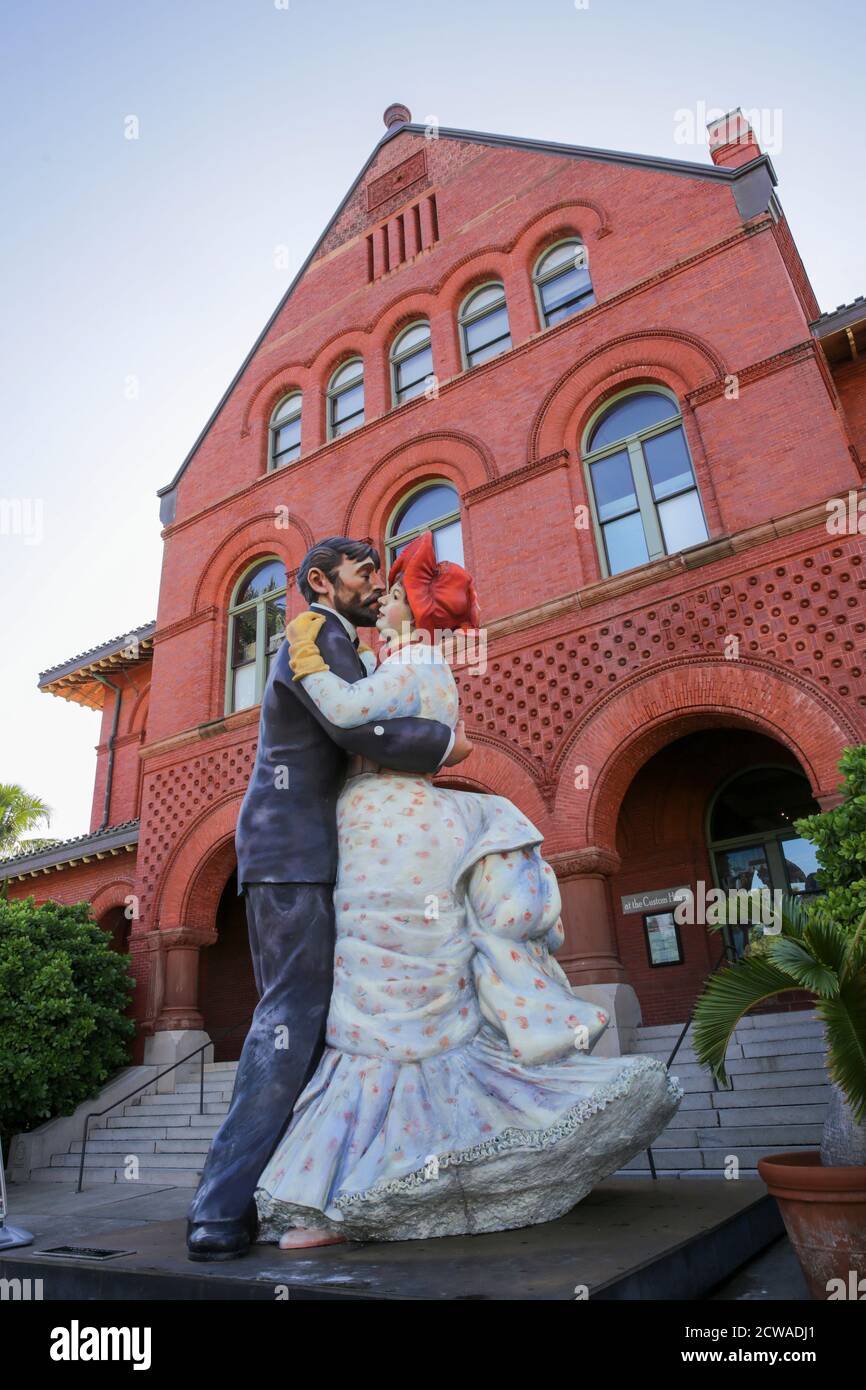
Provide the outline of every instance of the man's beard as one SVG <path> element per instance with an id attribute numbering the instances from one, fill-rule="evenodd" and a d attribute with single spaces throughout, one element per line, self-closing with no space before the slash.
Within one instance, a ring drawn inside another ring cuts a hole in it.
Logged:
<path id="1" fill-rule="evenodd" d="M 378 598 L 372 599 L 368 605 L 364 605 L 358 598 L 338 583 L 334 589 L 333 605 L 335 610 L 344 617 L 356 627 L 374 627 L 379 614 Z"/>

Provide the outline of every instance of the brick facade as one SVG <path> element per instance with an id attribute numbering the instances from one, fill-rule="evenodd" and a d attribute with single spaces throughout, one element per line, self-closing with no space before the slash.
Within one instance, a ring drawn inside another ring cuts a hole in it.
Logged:
<path id="1" fill-rule="evenodd" d="M 639 918 L 621 916 L 620 895 L 712 876 L 702 829 L 707 803 L 723 775 L 759 756 L 802 769 L 820 806 L 833 805 L 841 748 L 866 739 L 866 634 L 862 535 L 828 533 L 826 501 L 862 489 L 866 443 L 865 359 L 829 360 L 812 326 L 819 309 L 775 195 L 753 211 L 742 190 L 772 176 L 759 152 L 732 164 L 688 166 L 443 132 L 403 124 L 389 130 L 243 368 L 166 498 L 163 566 L 152 665 L 138 671 L 116 749 L 112 818 L 140 818 L 131 949 L 142 1038 L 165 1028 L 223 1027 L 254 1001 L 246 985 L 233 996 L 226 963 L 197 969 L 198 953 L 227 949 L 241 970 L 236 922 L 223 894 L 234 866 L 233 827 L 255 754 L 258 708 L 225 715 L 228 605 L 238 578 L 256 557 L 279 556 L 289 573 L 289 615 L 305 606 L 291 579 L 313 538 L 342 532 L 383 542 L 387 521 L 406 489 L 428 478 L 451 481 L 460 496 L 465 562 L 476 578 L 489 645 L 485 671 L 457 670 L 473 756 L 446 781 L 509 796 L 537 823 L 563 887 L 567 936 L 561 958 L 575 984 L 632 983 L 648 1023 L 683 1020 L 718 947 L 702 928 L 684 928 L 684 963 L 660 970 L 648 967 Z M 708 543 L 605 579 L 592 528 L 574 523 L 588 495 L 581 449 L 585 425 L 604 400 L 642 382 L 665 386 L 677 399 L 708 526 Z M 548 329 L 541 328 L 531 271 L 546 246 L 573 235 L 587 246 L 596 304 Z M 463 371 L 456 315 L 469 290 L 492 279 L 504 284 L 513 347 L 488 363 Z M 390 403 L 389 349 L 400 327 L 422 317 L 430 320 L 436 391 L 395 408 Z M 356 355 L 365 366 L 365 424 L 339 440 L 326 439 L 326 389 L 335 367 Z M 274 406 L 293 389 L 303 393 L 301 457 L 287 468 L 267 472 L 269 423 Z M 90 894 L 92 881 L 75 870 L 52 876 L 51 891 Z M 675 750 L 710 740 L 691 780 Z M 739 659 L 725 657 L 730 636 L 739 639 Z M 221 926 L 236 944 L 217 948 Z M 111 708 L 105 710 L 100 770 Z"/>

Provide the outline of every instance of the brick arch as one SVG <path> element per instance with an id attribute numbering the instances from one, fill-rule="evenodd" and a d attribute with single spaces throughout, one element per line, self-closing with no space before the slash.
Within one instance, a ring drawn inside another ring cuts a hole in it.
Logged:
<path id="1" fill-rule="evenodd" d="M 343 330 L 333 335 L 318 349 L 310 364 L 311 375 L 324 396 L 327 391 L 332 377 L 345 363 L 356 358 L 362 361 L 366 383 L 368 344 L 363 341 L 363 335 L 368 335 L 368 330 L 364 327 Z"/>
<path id="2" fill-rule="evenodd" d="M 589 239 L 590 223 L 594 223 L 592 233 L 593 239 L 599 239 L 609 234 L 612 230 L 608 213 L 602 205 L 594 201 L 582 199 L 560 201 L 549 206 L 527 221 L 507 249 L 525 262 L 527 270 L 531 273 L 536 259 L 548 242 L 575 236 L 585 241 Z"/>
<path id="3" fill-rule="evenodd" d="M 595 705 L 557 754 L 554 770 L 558 782 L 555 817 L 558 833 L 570 842 L 563 849 L 592 845 L 613 848 L 620 805 L 632 780 L 644 763 L 664 746 L 698 729 L 731 727 L 756 730 L 778 741 L 794 755 L 808 778 L 816 799 L 833 794 L 839 781 L 837 763 L 843 747 L 858 740 L 856 731 L 846 716 L 827 695 L 803 677 L 766 662 L 709 658 L 673 660 L 622 683 Z M 575 790 L 573 771 L 580 766 L 588 768 L 587 790 Z"/>
<path id="4" fill-rule="evenodd" d="M 439 307 L 433 293 L 429 289 L 417 288 L 393 298 L 379 310 L 366 329 L 373 339 L 374 343 L 389 349 L 392 341 L 400 331 L 414 321 L 425 319 L 431 322 Z"/>
<path id="5" fill-rule="evenodd" d="M 612 377 L 622 382 L 631 375 L 636 381 L 652 379 L 657 374 L 681 396 L 700 385 L 724 377 L 726 370 L 723 360 L 713 348 L 695 335 L 677 330 L 658 328 L 621 335 L 594 348 L 565 370 L 547 393 L 533 420 L 529 437 L 529 460 L 534 461 L 567 447 L 575 417 L 586 411 L 589 398 L 595 397 L 595 407 L 599 404 L 598 395 L 604 383 Z"/>
<path id="6" fill-rule="evenodd" d="M 507 303 L 512 279 L 512 265 L 507 248 L 492 246 L 478 249 L 461 260 L 444 276 L 437 287 L 440 312 L 444 311 L 456 315 L 464 299 L 476 288 L 488 281 L 498 280 L 504 285 Z"/>
<path id="7" fill-rule="evenodd" d="M 445 768 L 437 779 L 461 790 L 475 791 L 502 796 L 514 802 L 535 825 L 542 829 L 548 814 L 540 782 L 540 769 L 533 768 L 530 759 L 519 750 L 492 736 L 478 733 L 467 726 L 467 736 L 483 755 L 483 782 L 475 775 L 474 756 L 452 768 Z"/>
<path id="8" fill-rule="evenodd" d="M 202 569 L 194 587 L 191 613 L 223 605 L 234 578 L 258 556 L 276 555 L 283 560 L 288 571 L 296 569 L 313 542 L 312 530 L 303 518 L 290 511 L 286 528 L 278 529 L 275 524 L 275 510 L 269 510 L 242 521 L 231 530 L 212 553 Z"/>
<path id="9" fill-rule="evenodd" d="M 130 718 L 127 732 L 144 731 L 146 728 L 150 697 L 150 682 L 137 695 Z"/>
<path id="10" fill-rule="evenodd" d="M 90 900 L 91 911 L 94 918 L 97 922 L 108 912 L 114 909 L 126 907 L 126 900 L 134 891 L 134 883 L 132 878 L 120 877 L 98 888 Z"/>
<path id="11" fill-rule="evenodd" d="M 234 840 L 236 824 L 243 793 L 233 792 L 209 807 L 193 822 L 174 848 L 162 876 L 153 911 L 153 918 L 161 929 L 191 928 L 214 932 L 218 905 L 227 880 L 236 864 Z"/>
<path id="12" fill-rule="evenodd" d="M 454 482 L 461 497 L 469 490 L 497 476 L 497 470 L 491 453 L 483 442 L 466 433 L 451 431 L 434 431 L 397 446 L 384 456 L 368 471 L 355 490 L 346 511 L 343 526 L 343 535 L 364 534 L 375 537 L 383 534 L 384 525 L 399 489 L 405 489 L 426 476 L 443 476 Z"/>
<path id="13" fill-rule="evenodd" d="M 300 392 L 306 405 L 306 397 L 312 383 L 308 366 L 295 362 L 283 365 L 258 385 L 249 397 L 243 412 L 241 430 L 242 437 L 249 434 L 254 420 L 259 422 L 264 426 L 270 423 L 270 418 L 278 402 L 285 396 L 295 391 Z"/>

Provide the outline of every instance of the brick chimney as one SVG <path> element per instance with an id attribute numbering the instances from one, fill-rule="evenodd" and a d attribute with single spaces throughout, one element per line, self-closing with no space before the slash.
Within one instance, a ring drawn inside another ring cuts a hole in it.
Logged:
<path id="1" fill-rule="evenodd" d="M 712 160 L 716 165 L 734 167 L 747 163 L 762 153 L 748 119 L 744 116 L 740 108 L 737 108 L 707 125 L 709 147 Z"/>

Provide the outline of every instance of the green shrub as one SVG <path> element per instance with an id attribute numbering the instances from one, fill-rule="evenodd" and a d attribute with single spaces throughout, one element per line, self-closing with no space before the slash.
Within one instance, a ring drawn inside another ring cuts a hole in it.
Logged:
<path id="1" fill-rule="evenodd" d="M 815 845 L 819 866 L 817 878 L 824 895 L 809 906 L 810 920 L 825 926 L 835 923 L 853 933 L 866 910 L 866 745 L 861 744 L 845 749 L 839 762 L 839 769 L 843 777 L 842 791 L 844 799 L 840 805 L 828 811 L 800 819 L 795 824 L 796 831 Z"/>
<path id="2" fill-rule="evenodd" d="M 103 1084 L 128 1062 L 135 1024 L 124 1015 L 133 985 L 126 959 L 110 948 L 108 935 L 93 921 L 88 903 L 65 905 L 50 902 L 38 907 L 32 897 L 22 900 L 0 900 L 0 1127 L 6 1156 L 11 1135 L 31 1129 L 51 1118 L 72 1113 L 78 1104 L 95 1095 Z"/>

